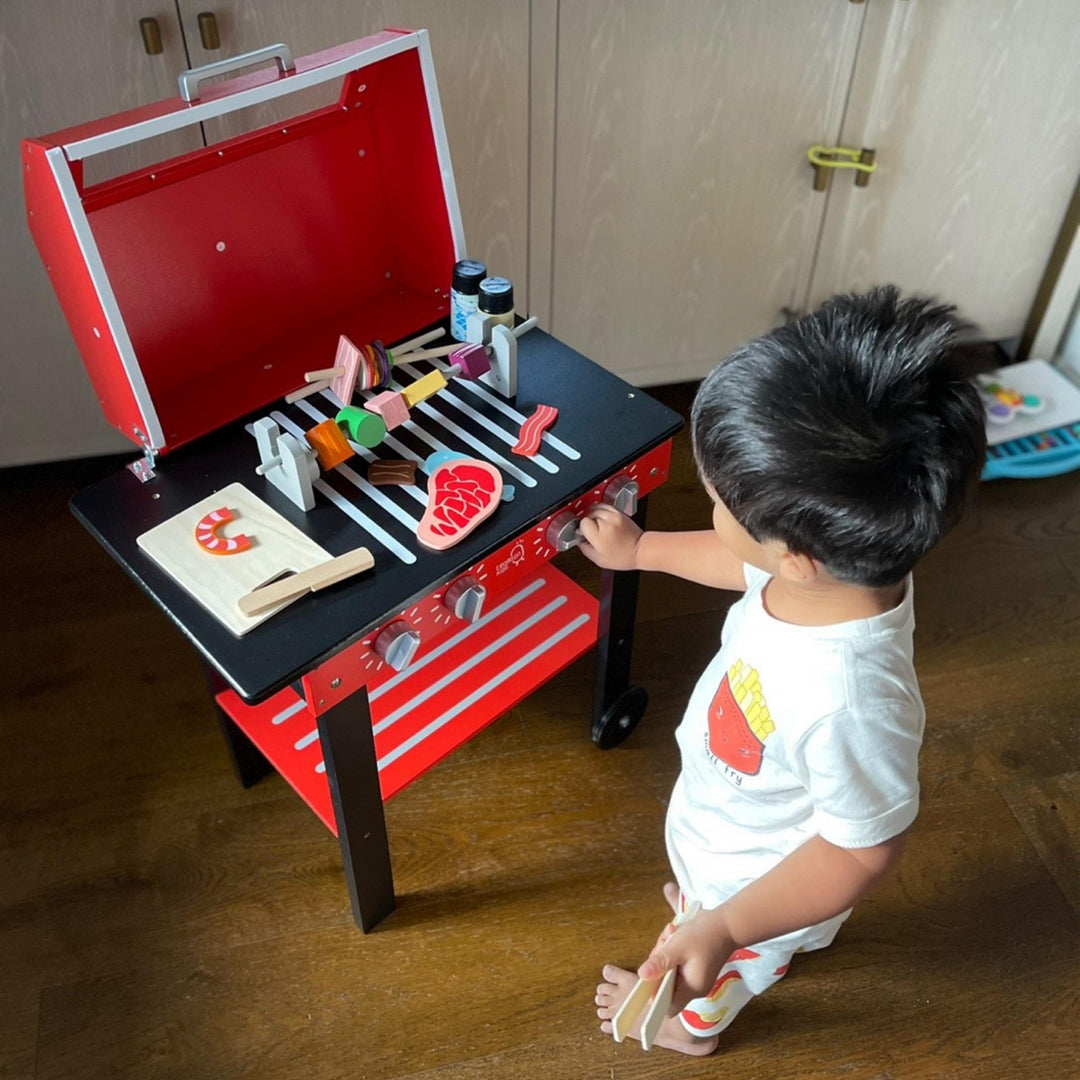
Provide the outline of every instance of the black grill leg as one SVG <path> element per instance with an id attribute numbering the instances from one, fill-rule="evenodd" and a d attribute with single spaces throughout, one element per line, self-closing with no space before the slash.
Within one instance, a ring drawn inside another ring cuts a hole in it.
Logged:
<path id="1" fill-rule="evenodd" d="M 229 687 L 217 670 L 204 663 L 204 672 L 214 706 L 235 773 L 243 787 L 248 788 L 275 771 L 273 767 L 261 752 L 217 703 L 216 695 Z"/>
<path id="2" fill-rule="evenodd" d="M 602 570 L 601 575 L 599 621 L 596 660 L 596 677 L 594 699 L 594 727 L 602 722 L 604 716 L 629 687 L 630 670 L 640 573 L 636 571 L 618 571 Z M 632 519 L 643 529 L 646 517 L 647 497 L 639 499 L 637 509 Z"/>
<path id="3" fill-rule="evenodd" d="M 361 689 L 316 718 L 338 831 L 338 835 L 354 921 L 366 934 L 396 908 L 384 809 L 380 789 L 370 712 L 366 690 Z"/>

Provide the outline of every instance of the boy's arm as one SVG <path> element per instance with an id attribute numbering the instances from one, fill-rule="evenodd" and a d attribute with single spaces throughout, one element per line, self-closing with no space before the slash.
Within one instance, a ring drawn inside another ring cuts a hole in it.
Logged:
<path id="1" fill-rule="evenodd" d="M 581 520 L 578 530 L 583 538 L 580 548 L 591 561 L 606 569 L 660 571 L 711 587 L 745 592 L 746 586 L 742 561 L 723 545 L 713 530 L 678 532 L 644 532 L 629 518 L 607 504 L 595 504 Z"/>
<path id="2" fill-rule="evenodd" d="M 858 849 L 841 848 L 819 837 L 813 837 L 759 879 L 746 887 L 717 908 L 702 912 L 680 926 L 664 932 L 654 950 L 638 970 L 639 977 L 653 980 L 674 966 L 678 971 L 671 1012 L 677 1012 L 693 998 L 708 995 L 723 965 L 733 951 L 819 923 L 847 911 L 878 882 L 898 859 L 903 843 L 903 834 L 876 846 Z"/>

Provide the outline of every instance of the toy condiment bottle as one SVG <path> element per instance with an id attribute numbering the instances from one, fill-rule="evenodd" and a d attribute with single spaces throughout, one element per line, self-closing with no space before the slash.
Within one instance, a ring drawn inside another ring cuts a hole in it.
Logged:
<path id="1" fill-rule="evenodd" d="M 467 340 L 467 325 L 469 315 L 475 313 L 478 309 L 480 282 L 487 277 L 487 269 L 483 263 L 475 260 L 465 259 L 457 262 L 453 268 L 450 299 L 451 299 L 450 332 L 452 337 L 463 342 Z"/>
<path id="2" fill-rule="evenodd" d="M 514 325 L 514 295 L 512 282 L 503 277 L 487 277 L 480 282 L 478 310 L 482 313 L 488 315 L 493 323 L 502 324 L 512 329 Z"/>

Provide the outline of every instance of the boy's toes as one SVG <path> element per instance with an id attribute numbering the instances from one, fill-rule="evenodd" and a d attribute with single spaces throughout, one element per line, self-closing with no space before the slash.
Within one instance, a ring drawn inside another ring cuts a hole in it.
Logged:
<path id="1" fill-rule="evenodd" d="M 603 977 L 609 981 L 598 984 L 596 991 L 595 1002 L 598 1007 L 597 1016 L 606 1021 L 615 1016 L 636 982 L 636 974 L 613 965 L 606 965 L 602 970 Z"/>
<path id="2" fill-rule="evenodd" d="M 601 1025 L 601 1031 L 606 1034 L 613 1034 L 613 1026 L 610 1020 L 604 1020 Z"/>
<path id="3" fill-rule="evenodd" d="M 602 975 L 609 983 L 614 984 L 615 988 L 619 990 L 629 990 L 636 981 L 636 976 L 634 973 L 611 964 L 603 966 Z"/>

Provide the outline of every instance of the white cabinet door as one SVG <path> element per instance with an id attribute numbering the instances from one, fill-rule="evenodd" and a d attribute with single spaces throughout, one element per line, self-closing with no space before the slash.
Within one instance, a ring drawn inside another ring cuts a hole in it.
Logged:
<path id="1" fill-rule="evenodd" d="M 101 0 L 89 6 L 84 0 L 5 0 L 0 7 L 0 273 L 0 372 L 0 467 L 132 448 L 130 443 L 106 423 L 43 266 L 28 232 L 21 174 L 20 143 L 23 138 L 39 136 L 175 94 L 177 74 L 187 65 L 172 3 L 149 0 Z M 86 164 L 87 182 L 134 168 L 144 163 L 138 152 L 124 151 Z M 167 157 L 201 146 L 197 130 L 177 134 L 144 152 Z M 165 50 L 159 55 L 146 55 L 138 23 L 146 15 L 158 18 Z"/>
<path id="2" fill-rule="evenodd" d="M 811 304 L 839 291 L 886 282 L 955 303 L 987 339 L 1011 338 L 1022 330 L 1080 170 L 1080 5 L 1068 0 L 871 0 L 841 140 L 845 146 L 874 148 L 879 166 L 865 188 L 854 187 L 851 172 L 833 174 L 820 251 L 808 297 Z"/>
<path id="3" fill-rule="evenodd" d="M 812 190 L 806 147 L 837 136 L 866 4 L 772 0 L 767 4 L 733 0 L 591 0 L 561 3 L 558 10 L 554 188 L 549 319 L 552 332 L 622 376 L 643 385 L 700 377 L 737 344 L 771 327 L 804 292 L 825 203 Z"/>
<path id="4" fill-rule="evenodd" d="M 298 3 L 288 0 L 178 0 L 192 63 L 197 66 L 284 41 L 298 57 L 393 27 L 429 30 L 430 39 L 469 255 L 484 260 L 490 271 L 515 281 L 519 311 L 528 309 L 526 272 L 528 215 L 529 3 L 493 3 L 489 0 L 355 0 L 349 3 Z M 212 141 L 283 118 L 266 108 L 207 129 L 207 138 Z M 203 48 L 196 20 L 200 11 L 213 11 L 217 19 L 220 48 L 211 52 Z M 330 102 L 316 89 L 303 106 L 311 109 Z"/>

